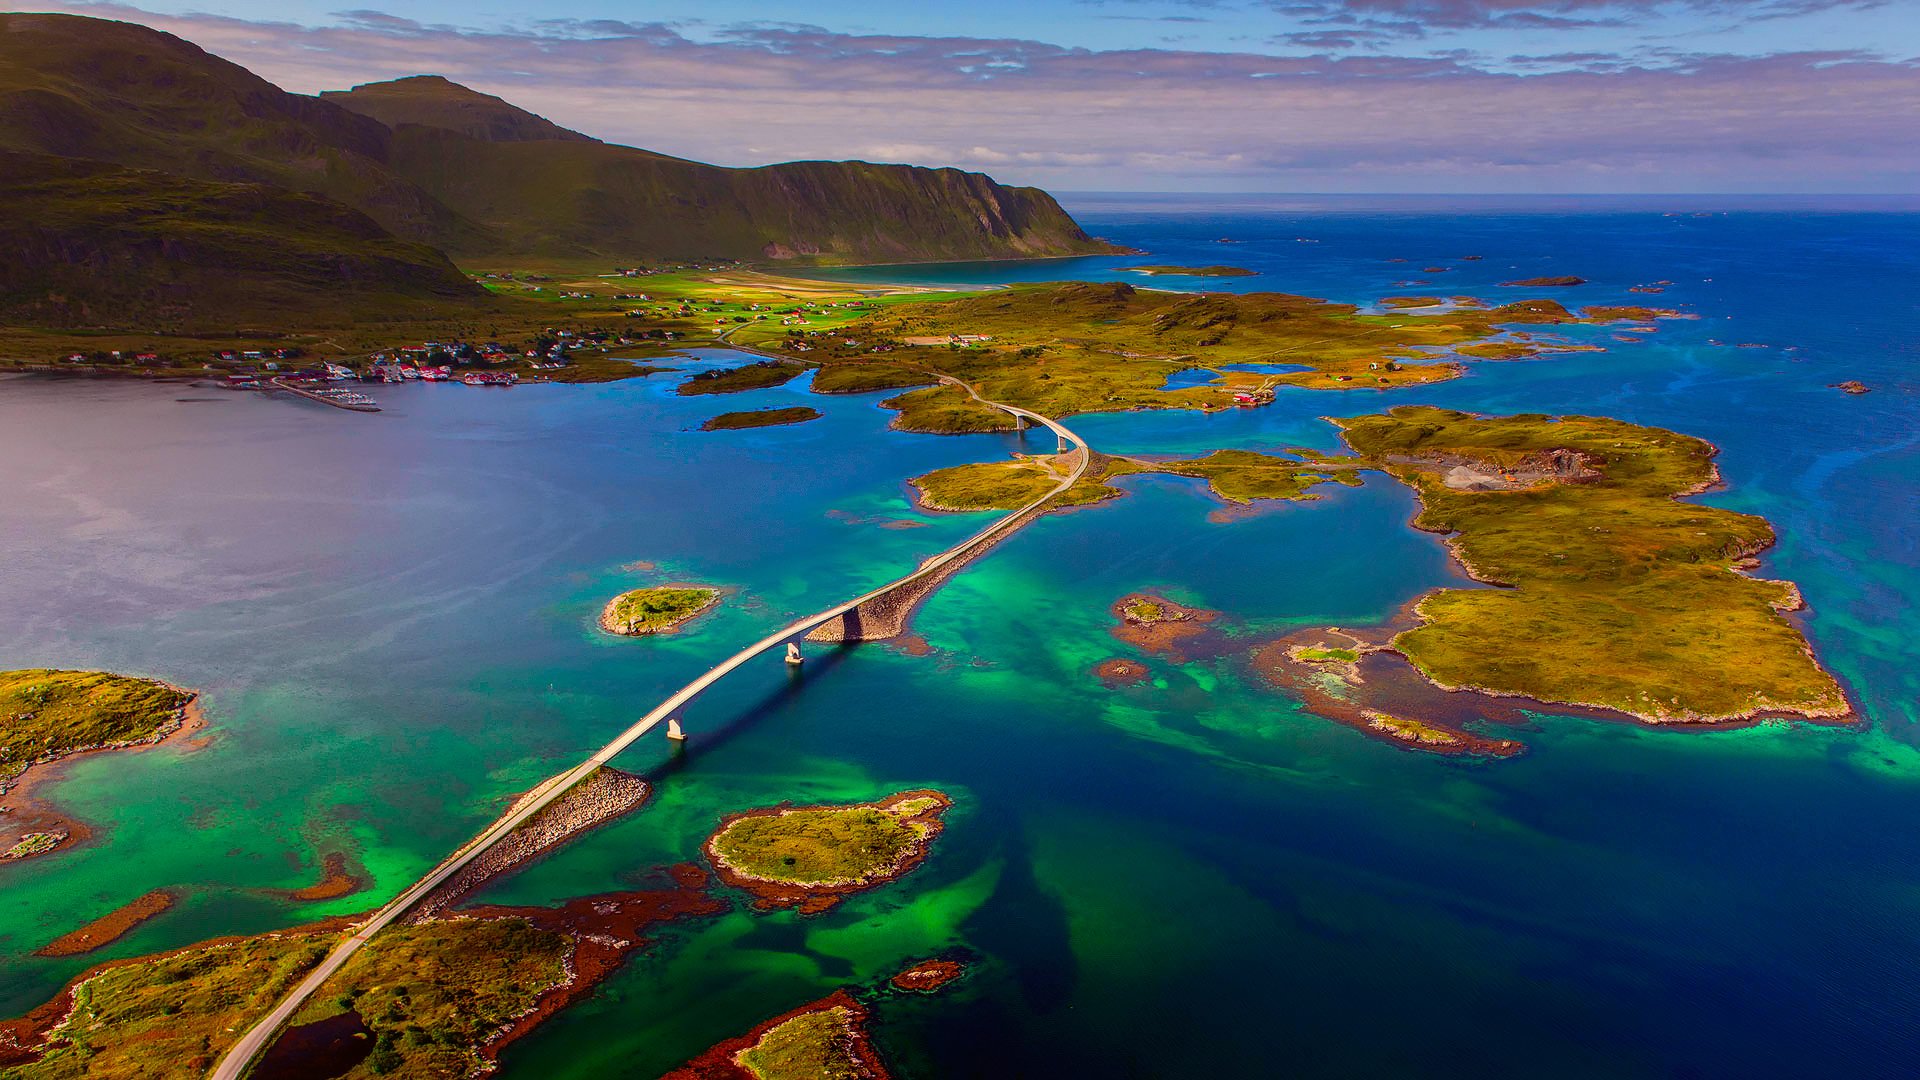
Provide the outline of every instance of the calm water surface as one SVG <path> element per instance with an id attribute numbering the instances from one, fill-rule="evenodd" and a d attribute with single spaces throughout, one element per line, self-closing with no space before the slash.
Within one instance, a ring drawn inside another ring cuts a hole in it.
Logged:
<path id="1" fill-rule="evenodd" d="M 1783 725 L 1701 734 L 1540 715 L 1521 758 L 1486 765 L 1411 754 L 1318 719 L 1246 679 L 1237 663 L 1159 665 L 1150 685 L 1110 693 L 1087 672 L 1124 648 L 1106 636 L 1110 601 L 1145 586 L 1221 610 L 1249 636 L 1307 624 L 1377 622 L 1426 589 L 1460 582 L 1437 538 L 1406 528 L 1414 500 L 1387 479 L 1219 523 L 1206 490 L 1176 478 L 1132 479 L 1128 499 L 1045 519 L 956 577 L 917 618 L 930 657 L 873 645 L 819 657 L 793 682 L 776 658 L 742 672 L 689 713 L 694 747 L 646 808 L 490 890 L 486 900 L 534 904 L 632 885 L 652 867 L 691 858 L 720 813 L 785 800 L 846 800 L 935 785 L 959 800 L 930 862 L 910 877 L 813 919 L 747 910 L 685 926 L 506 1056 L 507 1077 L 652 1076 L 762 1019 L 958 943 L 983 958 L 976 974 L 942 997 L 879 1003 L 876 1033 L 904 1075 L 1910 1075 L 1920 1060 L 1920 741 L 1914 595 L 1920 595 L 1920 214 L 1898 204 L 1224 199 L 1086 197 L 1069 203 L 1091 230 L 1151 251 L 1148 257 L 843 272 L 842 277 L 974 284 L 1069 277 L 1183 288 L 1281 289 L 1358 303 L 1407 292 L 1498 296 L 1497 281 L 1562 273 L 1589 278 L 1570 303 L 1649 302 L 1700 314 L 1635 344 L 1576 328 L 1608 352 L 1474 367 L 1468 378 L 1418 391 L 1286 392 L 1266 410 L 1091 416 L 1073 426 L 1101 449 L 1128 453 L 1337 444 L 1325 417 L 1422 402 L 1476 410 L 1596 413 L 1675 428 L 1716 442 L 1729 485 L 1708 500 L 1769 517 L 1783 536 L 1763 570 L 1803 586 L 1807 634 L 1863 707 L 1860 730 Z M 87 846 L 0 870 L 0 1012 L 35 1006 L 89 961 L 32 959 L 33 948 L 153 887 L 180 887 L 188 899 L 107 951 L 117 957 L 367 908 L 408 883 L 535 781 L 577 760 L 705 666 L 786 619 L 839 601 L 977 528 L 982 518 L 915 513 L 901 481 L 937 466 L 1004 456 L 1015 439 L 890 433 L 877 398 L 808 396 L 804 381 L 724 400 L 679 397 L 661 377 L 597 387 L 390 386 L 375 417 L 185 387 L 0 381 L 0 448 L 11 476 L 0 512 L 0 666 L 104 667 L 153 674 L 206 691 L 210 744 L 77 762 L 55 794 L 100 831 Z M 720 611 L 668 639 L 607 640 L 592 620 L 613 591 L 678 579 L 736 588 Z M 375 879 L 370 893 L 296 906 L 271 892 L 310 883 L 329 850 L 344 850 Z M 828 413 L 808 425 L 725 434 L 692 430 L 713 412 L 791 403 Z M 1149 262 L 1238 263 L 1255 278 L 1145 279 L 1122 268 Z M 659 772 L 671 754 L 649 743 L 620 764 Z M 1861 398 L 1827 388 L 1851 377 L 1876 388 Z"/>

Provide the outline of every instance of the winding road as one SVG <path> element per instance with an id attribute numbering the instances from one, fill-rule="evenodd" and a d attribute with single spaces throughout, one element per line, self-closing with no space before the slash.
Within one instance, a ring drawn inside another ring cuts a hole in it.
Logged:
<path id="1" fill-rule="evenodd" d="M 580 764 L 537 785 L 507 813 L 366 920 L 233 1045 L 209 1074 L 210 1080 L 239 1080 L 277 1033 L 331 976 L 340 970 L 362 946 L 474 860 L 727 675 L 760 655 L 805 637 L 808 633 L 891 591 L 913 585 L 988 546 L 1029 519 L 1038 510 L 1081 479 L 1094 456 L 1084 440 L 1056 421 L 1032 411 L 981 398 L 974 388 L 949 376 L 939 375 L 941 382 L 962 387 L 984 404 L 1051 429 L 1062 445 L 1073 444 L 1074 467 L 1054 488 L 1041 497 L 1003 517 L 961 543 L 921 563 L 913 572 L 842 604 L 801 619 L 741 650 L 680 689 Z"/>

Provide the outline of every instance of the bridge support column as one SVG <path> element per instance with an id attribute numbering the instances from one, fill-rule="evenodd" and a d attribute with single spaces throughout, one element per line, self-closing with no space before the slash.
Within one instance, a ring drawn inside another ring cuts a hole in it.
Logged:
<path id="1" fill-rule="evenodd" d="M 1056 452 L 1063 455 L 1069 451 L 1069 445 L 1067 440 L 1063 437 L 1057 437 L 1057 448 Z"/>

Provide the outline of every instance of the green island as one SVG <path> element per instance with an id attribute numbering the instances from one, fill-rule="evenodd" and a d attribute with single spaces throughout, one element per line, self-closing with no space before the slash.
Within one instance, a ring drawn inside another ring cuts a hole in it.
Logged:
<path id="1" fill-rule="evenodd" d="M 738 430 L 764 427 L 792 425 L 818 419 L 825 414 L 811 407 L 798 406 L 723 413 L 707 420 L 700 426 L 703 431 Z"/>
<path id="2" fill-rule="evenodd" d="M 1560 324 L 1580 321 L 1554 301 L 1528 300 L 1498 307 L 1433 314 L 1360 315 L 1358 307 L 1279 293 L 1230 294 L 1157 292 L 1121 283 L 1054 283 L 929 299 L 905 297 L 872 308 L 860 322 L 819 333 L 757 323 L 737 336 L 754 347 L 803 358 L 830 371 L 842 363 L 872 364 L 877 349 L 903 380 L 911 370 L 936 371 L 970 383 L 982 396 L 1054 416 L 1145 408 L 1221 409 L 1244 403 L 1235 394 L 1264 393 L 1279 385 L 1338 390 L 1419 385 L 1457 377 L 1463 366 L 1435 356 L 1438 350 L 1490 339 L 1512 324 Z M 902 393 L 882 405 L 902 411 L 895 425 L 905 430 L 947 432 L 1008 430 L 1012 419 L 973 401 L 961 387 L 941 386 Z M 1220 369 L 1219 384 L 1164 390 L 1169 374 L 1195 367 Z M 1301 368 L 1270 373 L 1224 370 L 1230 364 L 1280 363 Z"/>
<path id="3" fill-rule="evenodd" d="M 872 1075 L 862 1067 L 860 1016 L 847 1006 L 836 1004 L 802 1013 L 767 1030 L 753 1045 L 738 1052 L 735 1060 L 758 1080 L 840 1080 Z"/>
<path id="4" fill-rule="evenodd" d="M 875 802 L 839 806 L 781 807 L 750 811 L 729 817 L 705 844 L 706 853 L 723 882 L 753 894 L 761 907 L 797 906 L 804 915 L 826 910 L 848 894 L 893 880 L 920 864 L 942 827 L 940 818 L 953 802 L 939 791 L 919 790 L 900 793 Z"/>
<path id="5" fill-rule="evenodd" d="M 1145 274 L 1151 276 L 1237 277 L 1255 276 L 1256 272 L 1242 267 L 1216 264 L 1203 266 L 1147 265 L 1123 268 L 1129 272 Z"/>
<path id="6" fill-rule="evenodd" d="M 939 511 L 1010 510 L 1025 506 L 1056 488 L 1065 476 L 1051 457 L 1023 457 L 1011 461 L 965 464 L 938 470 L 910 480 L 922 508 Z"/>
<path id="7" fill-rule="evenodd" d="M 1310 500 L 1320 497 L 1309 489 L 1329 481 L 1351 486 L 1361 483 L 1350 461 L 1314 462 L 1244 450 L 1219 450 L 1197 459 L 1159 462 L 1136 458 L 1099 455 L 1086 477 L 1062 495 L 1056 506 L 1083 505 L 1121 496 L 1125 492 L 1107 482 L 1118 476 L 1153 473 L 1205 479 L 1214 494 L 1229 502 L 1245 505 L 1259 499 Z M 938 510 L 1013 510 L 1028 504 L 1055 486 L 1063 476 L 1050 457 L 1022 457 L 1006 462 L 974 463 L 940 469 L 910 480 L 923 507 Z"/>
<path id="8" fill-rule="evenodd" d="M 1322 646 L 1295 646 L 1289 651 L 1292 658 L 1304 663 L 1349 664 L 1355 663 L 1360 659 L 1360 652 L 1353 648 L 1320 645 Z"/>
<path id="9" fill-rule="evenodd" d="M 43 669 L 0 671 L 0 792 L 35 763 L 87 751 L 120 747 L 157 740 L 179 727 L 193 694 L 157 681 L 102 672 Z"/>
<path id="10" fill-rule="evenodd" d="M 706 586 L 668 585 L 634 589 L 617 596 L 603 608 L 599 621 L 602 628 L 610 633 L 631 636 L 639 636 L 672 631 L 682 624 L 714 606 L 719 600 L 720 590 Z"/>
<path id="11" fill-rule="evenodd" d="M 697 372 L 690 376 L 675 389 L 677 393 L 685 396 L 734 393 L 780 386 L 803 373 L 804 367 L 773 360 L 764 360 L 742 366 Z"/>
<path id="12" fill-rule="evenodd" d="M 1739 572 L 1774 541 L 1772 529 L 1762 518 L 1682 501 L 1717 482 L 1713 446 L 1696 438 L 1601 417 L 1484 416 L 1411 405 L 1383 414 L 1336 421 L 1354 450 L 1416 491 L 1423 506 L 1416 527 L 1449 534 L 1449 545 L 1474 578 L 1506 589 L 1443 589 L 1423 597 L 1414 608 L 1419 624 L 1397 635 L 1391 644 L 1438 686 L 1609 709 L 1653 723 L 1729 721 L 1768 715 L 1841 718 L 1851 711 L 1843 691 L 1814 657 L 1802 633 L 1783 615 L 1801 604 L 1793 584 L 1754 578 Z"/>
<path id="13" fill-rule="evenodd" d="M 1465 745 L 1466 741 L 1459 735 L 1444 728 L 1413 719 L 1374 711 L 1367 711 L 1362 714 L 1369 727 L 1387 737 L 1403 743 L 1424 747 L 1453 749 Z"/>

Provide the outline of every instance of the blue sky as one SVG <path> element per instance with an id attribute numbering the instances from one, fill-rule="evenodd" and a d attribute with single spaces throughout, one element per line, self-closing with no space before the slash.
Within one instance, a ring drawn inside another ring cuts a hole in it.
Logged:
<path id="1" fill-rule="evenodd" d="M 217 0 L 34 4 L 0 0 L 0 9 L 73 11 L 148 23 L 192 40 L 300 93 L 422 72 L 442 74 L 598 137 L 737 166 L 801 157 L 856 157 L 985 170 L 1004 180 L 1078 189 L 1285 191 L 1920 191 L 1920 0 L 985 0 L 917 5 L 835 2 L 550 0 L 534 10 L 493 0 L 286 0 L 270 4 Z"/>

